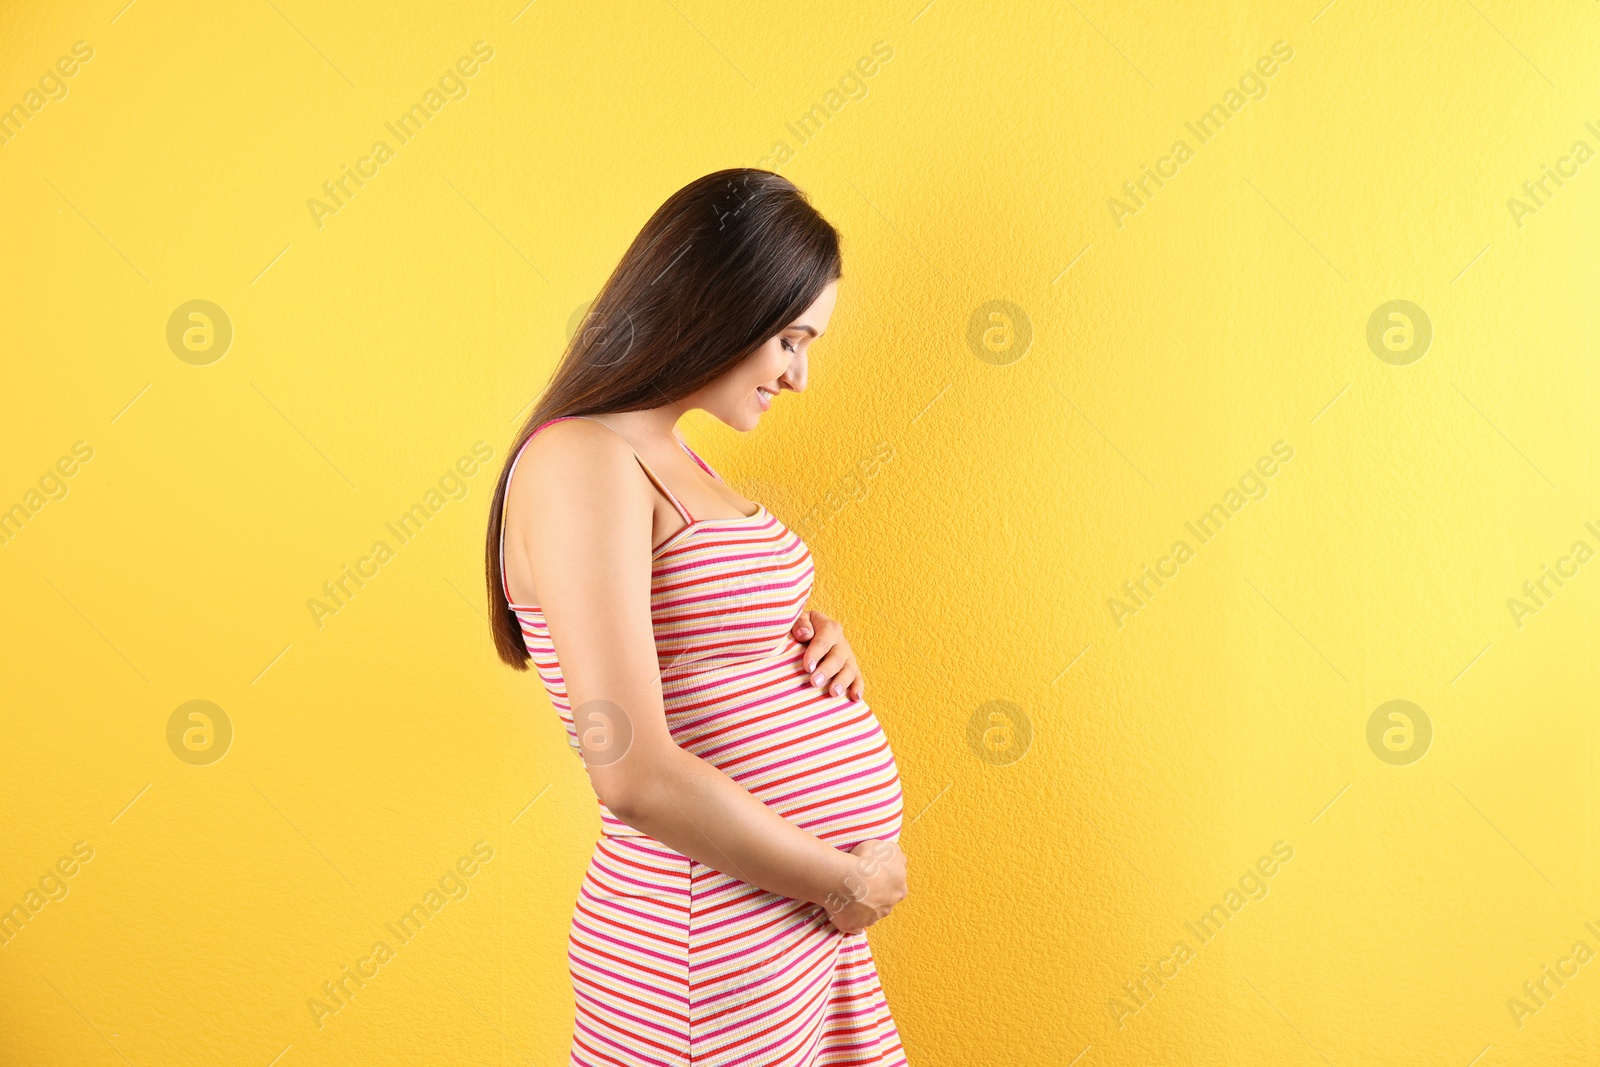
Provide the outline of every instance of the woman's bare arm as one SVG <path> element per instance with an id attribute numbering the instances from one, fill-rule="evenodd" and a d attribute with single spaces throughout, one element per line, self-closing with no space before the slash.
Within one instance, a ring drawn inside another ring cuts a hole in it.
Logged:
<path id="1" fill-rule="evenodd" d="M 591 781 L 600 800 L 624 821 L 689 858 L 773 893 L 834 908 L 864 882 L 856 858 L 824 842 L 772 810 L 721 771 L 675 744 L 667 727 L 650 612 L 654 490 L 625 441 L 605 427 L 574 419 L 547 427 L 525 451 L 507 494 L 507 559 L 518 553 L 527 563 L 561 665 Z"/>

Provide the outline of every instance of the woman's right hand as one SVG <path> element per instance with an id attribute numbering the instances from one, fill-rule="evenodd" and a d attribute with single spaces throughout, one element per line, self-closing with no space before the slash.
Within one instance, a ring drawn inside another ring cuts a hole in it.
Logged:
<path id="1" fill-rule="evenodd" d="M 849 851 L 857 858 L 839 890 L 830 895 L 824 906 L 834 927 L 844 933 L 858 933 L 887 916 L 893 907 L 908 895 L 905 856 L 895 842 L 871 839 L 861 843 Z"/>

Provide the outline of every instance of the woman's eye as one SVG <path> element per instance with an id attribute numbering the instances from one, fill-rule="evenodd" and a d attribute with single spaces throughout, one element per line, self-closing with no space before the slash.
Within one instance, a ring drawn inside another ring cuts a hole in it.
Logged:
<path id="1" fill-rule="evenodd" d="M 788 352 L 796 352 L 795 346 L 786 338 L 780 338 L 781 344 Z"/>

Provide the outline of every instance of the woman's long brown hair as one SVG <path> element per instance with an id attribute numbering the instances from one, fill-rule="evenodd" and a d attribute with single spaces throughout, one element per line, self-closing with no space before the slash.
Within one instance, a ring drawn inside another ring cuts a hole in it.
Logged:
<path id="1" fill-rule="evenodd" d="M 762 169 L 735 168 L 713 172 L 682 187 L 656 210 L 627 249 L 569 343 L 549 383 L 507 450 L 490 507 L 485 555 L 490 625 L 498 657 L 516 670 L 527 670 L 528 656 L 518 620 L 507 603 L 500 554 L 500 527 L 512 462 L 538 426 L 559 416 L 603 414 L 656 407 L 692 394 L 737 364 L 804 312 L 841 272 L 840 235 L 809 203 L 804 193 L 785 178 Z"/>

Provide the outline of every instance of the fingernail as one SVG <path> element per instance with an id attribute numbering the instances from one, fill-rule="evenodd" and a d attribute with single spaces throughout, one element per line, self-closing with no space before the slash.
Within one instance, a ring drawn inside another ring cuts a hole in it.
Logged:
<path id="1" fill-rule="evenodd" d="M 812 681 L 815 686 L 820 687 L 824 684 L 824 677 L 819 673 L 812 676 Z"/>
<path id="2" fill-rule="evenodd" d="M 838 697 L 842 695 L 842 686 L 836 685 L 832 687 L 831 693 L 834 697 Z"/>

